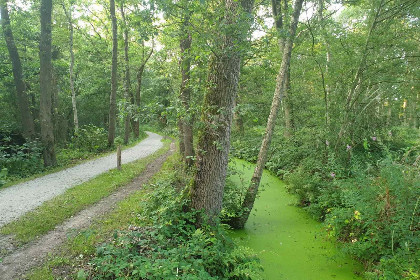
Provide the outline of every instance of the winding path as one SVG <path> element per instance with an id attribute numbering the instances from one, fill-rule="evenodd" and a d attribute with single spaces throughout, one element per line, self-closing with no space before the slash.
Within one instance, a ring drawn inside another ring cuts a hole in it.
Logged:
<path id="1" fill-rule="evenodd" d="M 0 227 L 18 218 L 25 213 L 34 209 L 44 202 L 53 198 L 58 195 L 63 193 L 68 189 L 82 183 L 116 167 L 116 157 L 114 153 L 110 155 L 86 162 L 70 168 L 9 187 L 0 191 Z M 122 164 L 128 163 L 145 157 L 155 152 L 163 146 L 161 141 L 162 136 L 147 131 L 148 137 L 135 146 L 122 151 Z"/>

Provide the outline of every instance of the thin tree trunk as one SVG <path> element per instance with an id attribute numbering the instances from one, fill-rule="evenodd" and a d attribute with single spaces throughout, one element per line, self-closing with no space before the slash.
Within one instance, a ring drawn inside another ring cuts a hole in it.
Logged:
<path id="1" fill-rule="evenodd" d="M 191 91 L 189 86 L 190 78 L 190 72 L 191 64 L 190 51 L 192 40 L 191 34 L 188 30 L 189 20 L 189 15 L 187 15 L 184 20 L 181 30 L 181 39 L 180 43 L 181 57 L 180 65 L 181 67 L 182 79 L 180 91 L 180 96 L 182 105 L 185 112 L 184 116 L 181 116 L 179 121 L 183 127 L 182 130 L 182 136 L 183 140 L 184 150 L 183 156 L 187 166 L 193 166 L 193 160 L 192 158 L 194 154 L 193 147 L 193 132 L 192 121 L 191 117 L 189 113 L 189 107 Z"/>
<path id="2" fill-rule="evenodd" d="M 141 101 L 141 94 L 142 78 L 144 70 L 144 65 L 142 64 L 139 68 L 137 72 L 137 88 L 135 98 L 135 106 L 137 111 L 141 110 L 140 109 Z M 133 130 L 135 138 L 138 138 L 139 136 L 139 132 L 140 128 L 139 127 L 140 121 L 137 119 L 133 121 Z"/>
<path id="3" fill-rule="evenodd" d="M 68 20 L 70 34 L 69 35 L 69 49 L 70 55 L 69 78 L 71 94 L 72 103 L 73 117 L 74 127 L 74 131 L 77 135 L 79 128 L 78 116 L 77 107 L 76 94 L 74 84 L 74 62 L 75 62 L 73 45 L 74 31 L 72 16 L 72 6 L 70 3 L 69 11 L 67 12 L 66 8 L 64 3 L 62 3 L 62 6 Z"/>
<path id="4" fill-rule="evenodd" d="M 71 9 L 73 7 L 70 7 L 69 12 L 69 22 L 70 36 L 69 40 L 70 56 L 70 69 L 69 67 L 70 75 L 70 84 L 72 100 L 73 116 L 75 131 L 75 133 L 78 133 L 79 127 L 78 115 L 77 108 L 76 96 L 74 84 L 74 65 L 75 57 L 74 59 L 73 40 L 74 29 L 73 27 Z"/>
<path id="5" fill-rule="evenodd" d="M 52 89 L 51 87 L 52 95 L 52 109 L 51 111 L 52 115 L 52 119 L 54 131 L 54 136 L 55 142 L 59 142 L 60 136 L 60 116 L 58 112 L 59 104 L 57 80 L 56 74 L 52 70 L 52 77 L 51 81 Z"/>
<path id="6" fill-rule="evenodd" d="M 347 98 L 343 114 L 344 114 L 343 120 L 339 131 L 335 145 L 335 151 L 337 152 L 340 145 L 341 141 L 347 130 L 350 124 L 349 120 L 351 119 L 350 116 L 351 111 L 356 103 L 357 100 L 360 95 L 362 79 L 363 73 L 364 73 L 369 51 L 369 46 L 373 32 L 377 25 L 379 16 L 382 9 L 384 5 L 384 0 L 381 0 L 377 9 L 373 17 L 372 23 L 369 29 L 362 54 L 362 57 L 360 61 L 354 78 L 351 84 Z"/>
<path id="7" fill-rule="evenodd" d="M 56 165 L 56 159 L 54 145 L 54 132 L 52 118 L 52 65 L 51 58 L 52 60 L 51 47 L 51 24 L 52 0 L 41 0 L 41 26 L 40 49 L 40 113 L 41 135 L 41 139 L 44 146 L 43 157 L 45 167 Z"/>
<path id="8" fill-rule="evenodd" d="M 124 124 L 125 131 L 124 136 L 124 143 L 127 144 L 129 140 L 130 132 L 130 123 L 131 117 L 130 108 L 129 103 L 130 105 L 130 99 L 132 95 L 131 92 L 130 69 L 129 62 L 129 45 L 128 30 L 124 9 L 124 4 L 122 1 L 120 8 L 121 13 L 123 21 L 124 29 L 124 47 L 125 69 L 125 96 L 126 112 Z"/>
<path id="9" fill-rule="evenodd" d="M 285 23 L 287 20 L 287 0 L 283 0 L 283 12 L 282 9 L 281 0 L 272 0 L 272 11 L 275 22 L 276 29 L 278 37 L 279 50 L 282 54 L 284 52 L 285 40 L 284 36 L 285 32 Z M 284 83 L 285 88 L 283 100 L 284 115 L 285 127 L 284 134 L 285 138 L 289 139 L 292 135 L 293 131 L 293 117 L 292 104 L 290 96 L 291 92 L 290 81 L 290 69 L 286 72 L 285 85 Z"/>
<path id="10" fill-rule="evenodd" d="M 109 120 L 108 141 L 108 145 L 111 146 L 114 144 L 115 135 L 116 131 L 116 116 L 117 106 L 116 102 L 117 84 L 117 53 L 118 51 L 117 24 L 115 12 L 115 0 L 110 0 L 110 10 L 112 22 L 112 37 L 113 42 L 112 55 L 111 83 L 110 105 L 109 110 Z"/>
<path id="11" fill-rule="evenodd" d="M 230 143 L 230 136 L 233 113 L 233 107 L 237 93 L 240 70 L 240 50 L 238 45 L 245 41 L 247 28 L 235 28 L 240 18 L 240 3 L 245 12 L 250 13 L 252 9 L 254 1 L 250 0 L 237 1 L 233 0 L 223 1 L 225 14 L 222 20 L 226 26 L 223 30 L 217 55 L 211 57 L 210 68 L 208 79 L 208 87 L 203 106 L 202 117 L 203 127 L 199 137 L 196 161 L 196 172 L 191 192 L 191 205 L 193 209 L 204 211 L 205 216 L 201 216 L 197 224 L 201 225 L 207 217 L 210 223 L 214 223 L 221 210 L 227 169 Z M 235 29 L 242 32 L 228 32 Z"/>
<path id="12" fill-rule="evenodd" d="M 17 48 L 14 39 L 11 27 L 9 15 L 7 5 L 7 0 L 0 0 L 1 20 L 2 27 L 4 36 L 12 65 L 12 69 L 16 90 L 17 102 L 21 120 L 22 126 L 23 136 L 28 139 L 34 138 L 35 132 L 34 123 L 29 104 L 29 99 L 26 93 L 26 88 L 25 83 L 23 79 L 22 67 L 21 62 Z"/>
<path id="13" fill-rule="evenodd" d="M 326 55 L 325 74 L 320 63 L 317 64 L 320 70 L 324 94 L 324 106 L 325 110 L 324 115 L 325 126 L 324 130 L 326 136 L 329 132 L 330 123 L 329 116 L 329 102 L 328 98 L 330 90 L 330 86 L 326 81 L 325 77 L 328 76 L 330 60 L 331 59 L 329 42 L 328 44 L 326 33 L 327 33 L 325 26 L 323 26 L 323 22 L 324 0 L 318 0 L 317 15 L 319 24 L 322 30 L 322 39 L 327 48 Z M 324 152 L 324 158 L 323 160 L 325 164 L 328 162 L 329 155 L 328 154 L 329 149 L 328 148 L 329 143 L 327 139 L 325 139 Z"/>
<path id="14" fill-rule="evenodd" d="M 256 167 L 244 200 L 242 206 L 243 213 L 239 216 L 232 219 L 229 223 L 233 228 L 243 228 L 253 207 L 267 158 L 267 153 L 270 145 L 281 100 L 286 89 L 284 85 L 287 77 L 287 73 L 290 66 L 290 62 L 293 43 L 296 32 L 299 17 L 302 6 L 303 0 L 295 0 L 294 9 L 291 24 L 289 30 L 289 36 L 286 40 L 280 69 L 277 76 L 275 93 L 274 94 L 271 108 L 267 123 L 266 131 L 262 142 L 257 161 Z"/>
<path id="15" fill-rule="evenodd" d="M 185 158 L 185 152 L 184 135 L 184 126 L 181 117 L 180 117 L 177 122 L 178 130 L 179 147 L 179 151 L 182 157 Z"/>
<path id="16" fill-rule="evenodd" d="M 291 94 L 290 73 L 290 68 L 288 68 L 285 79 L 284 84 L 284 91 L 283 102 L 284 110 L 285 126 L 284 135 L 286 139 L 290 139 L 292 137 L 294 124 L 293 123 L 293 112 L 291 98 L 290 94 Z"/>
<path id="17" fill-rule="evenodd" d="M 420 95 L 418 92 L 415 97 L 415 102 L 413 102 L 413 110 L 412 114 L 413 119 L 412 126 L 414 128 L 418 128 L 418 121 L 420 109 Z"/>
<path id="18" fill-rule="evenodd" d="M 144 50 L 144 41 L 143 43 L 143 54 L 141 63 L 137 73 L 137 88 L 135 98 L 135 103 L 132 104 L 135 105 L 137 112 L 140 110 L 141 100 L 141 93 L 142 79 L 145 68 L 145 66 L 150 58 L 154 50 L 154 43 L 151 50 L 147 56 L 145 55 Z M 137 119 L 133 121 L 133 129 L 135 138 L 138 138 L 140 129 L 139 128 L 140 121 Z"/>
<path id="19" fill-rule="evenodd" d="M 240 112 L 238 112 L 237 106 L 240 101 L 240 95 L 238 95 L 236 99 L 236 103 L 234 106 L 235 109 L 233 119 L 234 119 L 234 123 L 236 126 L 237 130 L 242 137 L 244 134 L 244 124 L 243 117 Z M 241 91 L 239 88 L 239 92 Z"/>

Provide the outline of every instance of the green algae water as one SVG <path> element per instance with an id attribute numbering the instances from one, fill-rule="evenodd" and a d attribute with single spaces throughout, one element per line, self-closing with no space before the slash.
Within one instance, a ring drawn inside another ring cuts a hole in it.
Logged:
<path id="1" fill-rule="evenodd" d="M 284 183 L 274 176 L 265 171 L 262 180 L 259 195 L 244 230 L 231 231 L 230 236 L 242 245 L 252 248 L 258 255 L 264 268 L 264 279 L 269 280 L 345 280 L 364 279 L 354 274 L 362 270 L 360 266 L 343 254 L 333 244 L 325 239 L 325 234 L 320 223 L 314 220 L 302 209 L 295 206 L 296 198 L 287 192 Z M 233 175 L 229 178 L 237 183 L 250 181 L 254 169 L 254 165 L 241 160 L 235 160 L 233 165 L 242 175 Z"/>

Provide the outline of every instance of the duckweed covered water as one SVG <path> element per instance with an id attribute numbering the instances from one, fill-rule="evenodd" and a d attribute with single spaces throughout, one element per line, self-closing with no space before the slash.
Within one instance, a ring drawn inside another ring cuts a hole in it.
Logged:
<path id="1" fill-rule="evenodd" d="M 231 232 L 231 237 L 243 245 L 252 248 L 260 257 L 264 270 L 264 279 L 269 280 L 328 280 L 332 279 L 345 280 L 364 279 L 354 274 L 361 271 L 361 266 L 345 255 L 331 242 L 325 239 L 325 234 L 320 223 L 314 220 L 302 209 L 295 206 L 296 198 L 287 192 L 284 183 L 274 176 L 265 171 L 263 177 L 260 192 L 245 228 Z M 234 166 L 242 175 L 234 175 L 230 178 L 239 184 L 242 178 L 243 182 L 248 182 L 252 176 L 254 165 L 241 160 L 234 160 Z"/>

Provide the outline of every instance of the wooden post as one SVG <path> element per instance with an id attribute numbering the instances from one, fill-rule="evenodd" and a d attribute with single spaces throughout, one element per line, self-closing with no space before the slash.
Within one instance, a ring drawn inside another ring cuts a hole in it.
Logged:
<path id="1" fill-rule="evenodd" d="M 121 148 L 120 144 L 117 148 L 117 169 L 120 170 L 121 170 Z"/>

